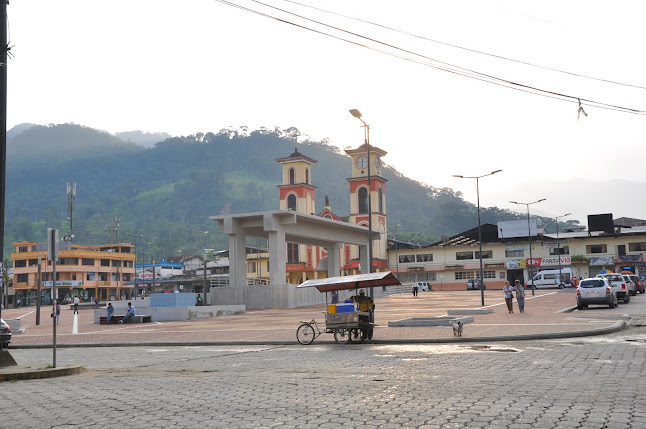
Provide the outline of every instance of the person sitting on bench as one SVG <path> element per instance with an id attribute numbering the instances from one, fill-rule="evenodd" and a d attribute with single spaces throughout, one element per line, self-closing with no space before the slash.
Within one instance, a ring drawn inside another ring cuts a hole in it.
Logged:
<path id="1" fill-rule="evenodd" d="M 122 324 L 124 323 L 127 323 L 127 320 L 131 317 L 135 315 L 135 308 L 133 307 L 131 302 L 128 302 L 128 309 L 126 314 L 123 318 L 123 319 L 118 322 Z"/>
<path id="2" fill-rule="evenodd" d="M 110 324 L 111 323 L 111 319 L 113 315 L 114 311 L 114 308 L 110 302 L 106 310 L 107 310 L 106 324 Z"/>

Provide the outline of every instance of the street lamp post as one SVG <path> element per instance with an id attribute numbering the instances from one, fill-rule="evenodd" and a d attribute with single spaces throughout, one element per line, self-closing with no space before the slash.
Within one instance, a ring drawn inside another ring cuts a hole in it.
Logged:
<path id="1" fill-rule="evenodd" d="M 206 261 L 207 253 L 214 252 L 214 249 L 204 249 L 204 267 L 203 271 L 204 276 L 203 285 L 204 305 L 208 305 L 207 300 L 207 273 L 206 275 L 207 265 Z"/>
<path id="2" fill-rule="evenodd" d="M 480 212 L 479 191 L 479 179 L 488 176 L 495 174 L 503 170 L 498 169 L 487 174 L 479 176 L 472 176 L 454 175 L 452 176 L 457 178 L 472 179 L 476 179 L 477 199 L 478 228 L 479 255 L 480 269 L 480 279 L 481 301 L 481 305 L 484 306 L 485 305 L 484 296 L 484 288 L 485 288 L 483 267 L 482 252 L 482 245 L 481 222 Z"/>
<path id="3" fill-rule="evenodd" d="M 547 200 L 543 198 L 529 203 L 523 203 L 514 201 L 510 201 L 510 203 L 521 205 L 526 205 L 527 209 L 528 236 L 529 250 L 529 264 L 527 264 L 528 270 L 528 276 L 531 281 L 532 279 L 532 296 L 536 295 L 535 294 L 535 285 L 533 281 L 533 263 L 531 241 L 531 232 L 530 221 L 529 206 L 533 204 L 541 202 Z"/>
<path id="4" fill-rule="evenodd" d="M 398 223 L 396 226 L 395 224 L 395 242 L 396 250 L 396 275 L 397 279 L 399 275 L 398 268 L 398 246 L 397 231 L 397 227 L 401 227 L 400 226 Z"/>
<path id="5" fill-rule="evenodd" d="M 564 217 L 571 215 L 571 213 L 568 213 L 563 215 L 555 217 L 556 222 L 557 244 L 557 250 L 559 262 L 559 287 L 560 287 L 562 283 L 561 260 L 561 246 L 559 238 L 559 230 L 558 219 Z"/>
<path id="6" fill-rule="evenodd" d="M 371 164 L 370 153 L 369 132 L 370 126 L 362 118 L 362 114 L 356 109 L 352 109 L 348 111 L 363 123 L 364 131 L 364 138 L 367 149 L 368 164 L 367 168 L 368 190 L 368 210 L 369 218 L 368 222 L 369 232 L 368 261 L 369 265 L 369 269 L 368 273 L 372 273 L 373 267 L 373 252 L 372 229 L 372 217 L 371 202 L 372 198 L 371 177 Z M 373 295 L 373 288 L 370 288 L 369 293 L 371 298 Z"/>

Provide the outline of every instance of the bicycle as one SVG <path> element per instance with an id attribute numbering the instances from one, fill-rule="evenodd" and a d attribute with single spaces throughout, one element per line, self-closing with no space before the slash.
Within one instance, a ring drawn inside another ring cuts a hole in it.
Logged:
<path id="1" fill-rule="evenodd" d="M 309 345 L 314 341 L 316 337 L 320 336 L 324 332 L 321 332 L 315 319 L 313 319 L 309 322 L 305 322 L 301 321 L 302 324 L 298 327 L 296 335 L 299 343 L 303 345 Z"/>

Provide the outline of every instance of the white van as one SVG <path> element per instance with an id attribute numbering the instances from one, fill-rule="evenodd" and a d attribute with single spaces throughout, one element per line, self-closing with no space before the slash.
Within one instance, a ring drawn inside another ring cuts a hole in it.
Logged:
<path id="1" fill-rule="evenodd" d="M 528 289 L 534 286 L 537 288 L 562 288 L 571 286 L 573 274 L 571 268 L 563 268 L 560 270 L 561 278 L 559 279 L 559 269 L 551 270 L 543 270 L 538 272 L 531 281 L 528 282 Z"/>

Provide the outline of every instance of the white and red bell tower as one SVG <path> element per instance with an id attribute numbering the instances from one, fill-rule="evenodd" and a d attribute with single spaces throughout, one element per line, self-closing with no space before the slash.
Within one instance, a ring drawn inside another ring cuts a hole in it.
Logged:
<path id="1" fill-rule="evenodd" d="M 387 270 L 386 235 L 387 230 L 386 213 L 386 180 L 382 175 L 382 167 L 381 158 L 388 153 L 380 148 L 365 143 L 356 149 L 350 149 L 345 151 L 352 159 L 352 176 L 347 179 L 350 184 L 350 215 L 349 222 L 355 224 L 368 227 L 370 217 L 372 221 L 372 229 L 383 233 L 381 239 L 372 241 L 373 272 Z M 351 260 L 359 259 L 358 247 L 353 246 Z M 370 166 L 370 183 L 368 179 L 368 166 Z M 371 205 L 371 213 L 368 212 Z M 365 268 L 364 273 L 369 272 Z M 368 203 L 370 197 L 370 205 Z"/>
<path id="2" fill-rule="evenodd" d="M 283 168 L 283 178 L 282 185 L 278 186 L 280 193 L 280 210 L 290 209 L 298 212 L 310 214 L 315 214 L 315 193 L 316 187 L 311 184 L 311 166 L 317 162 L 317 161 L 302 154 L 296 149 L 289 157 L 275 159 Z"/>

